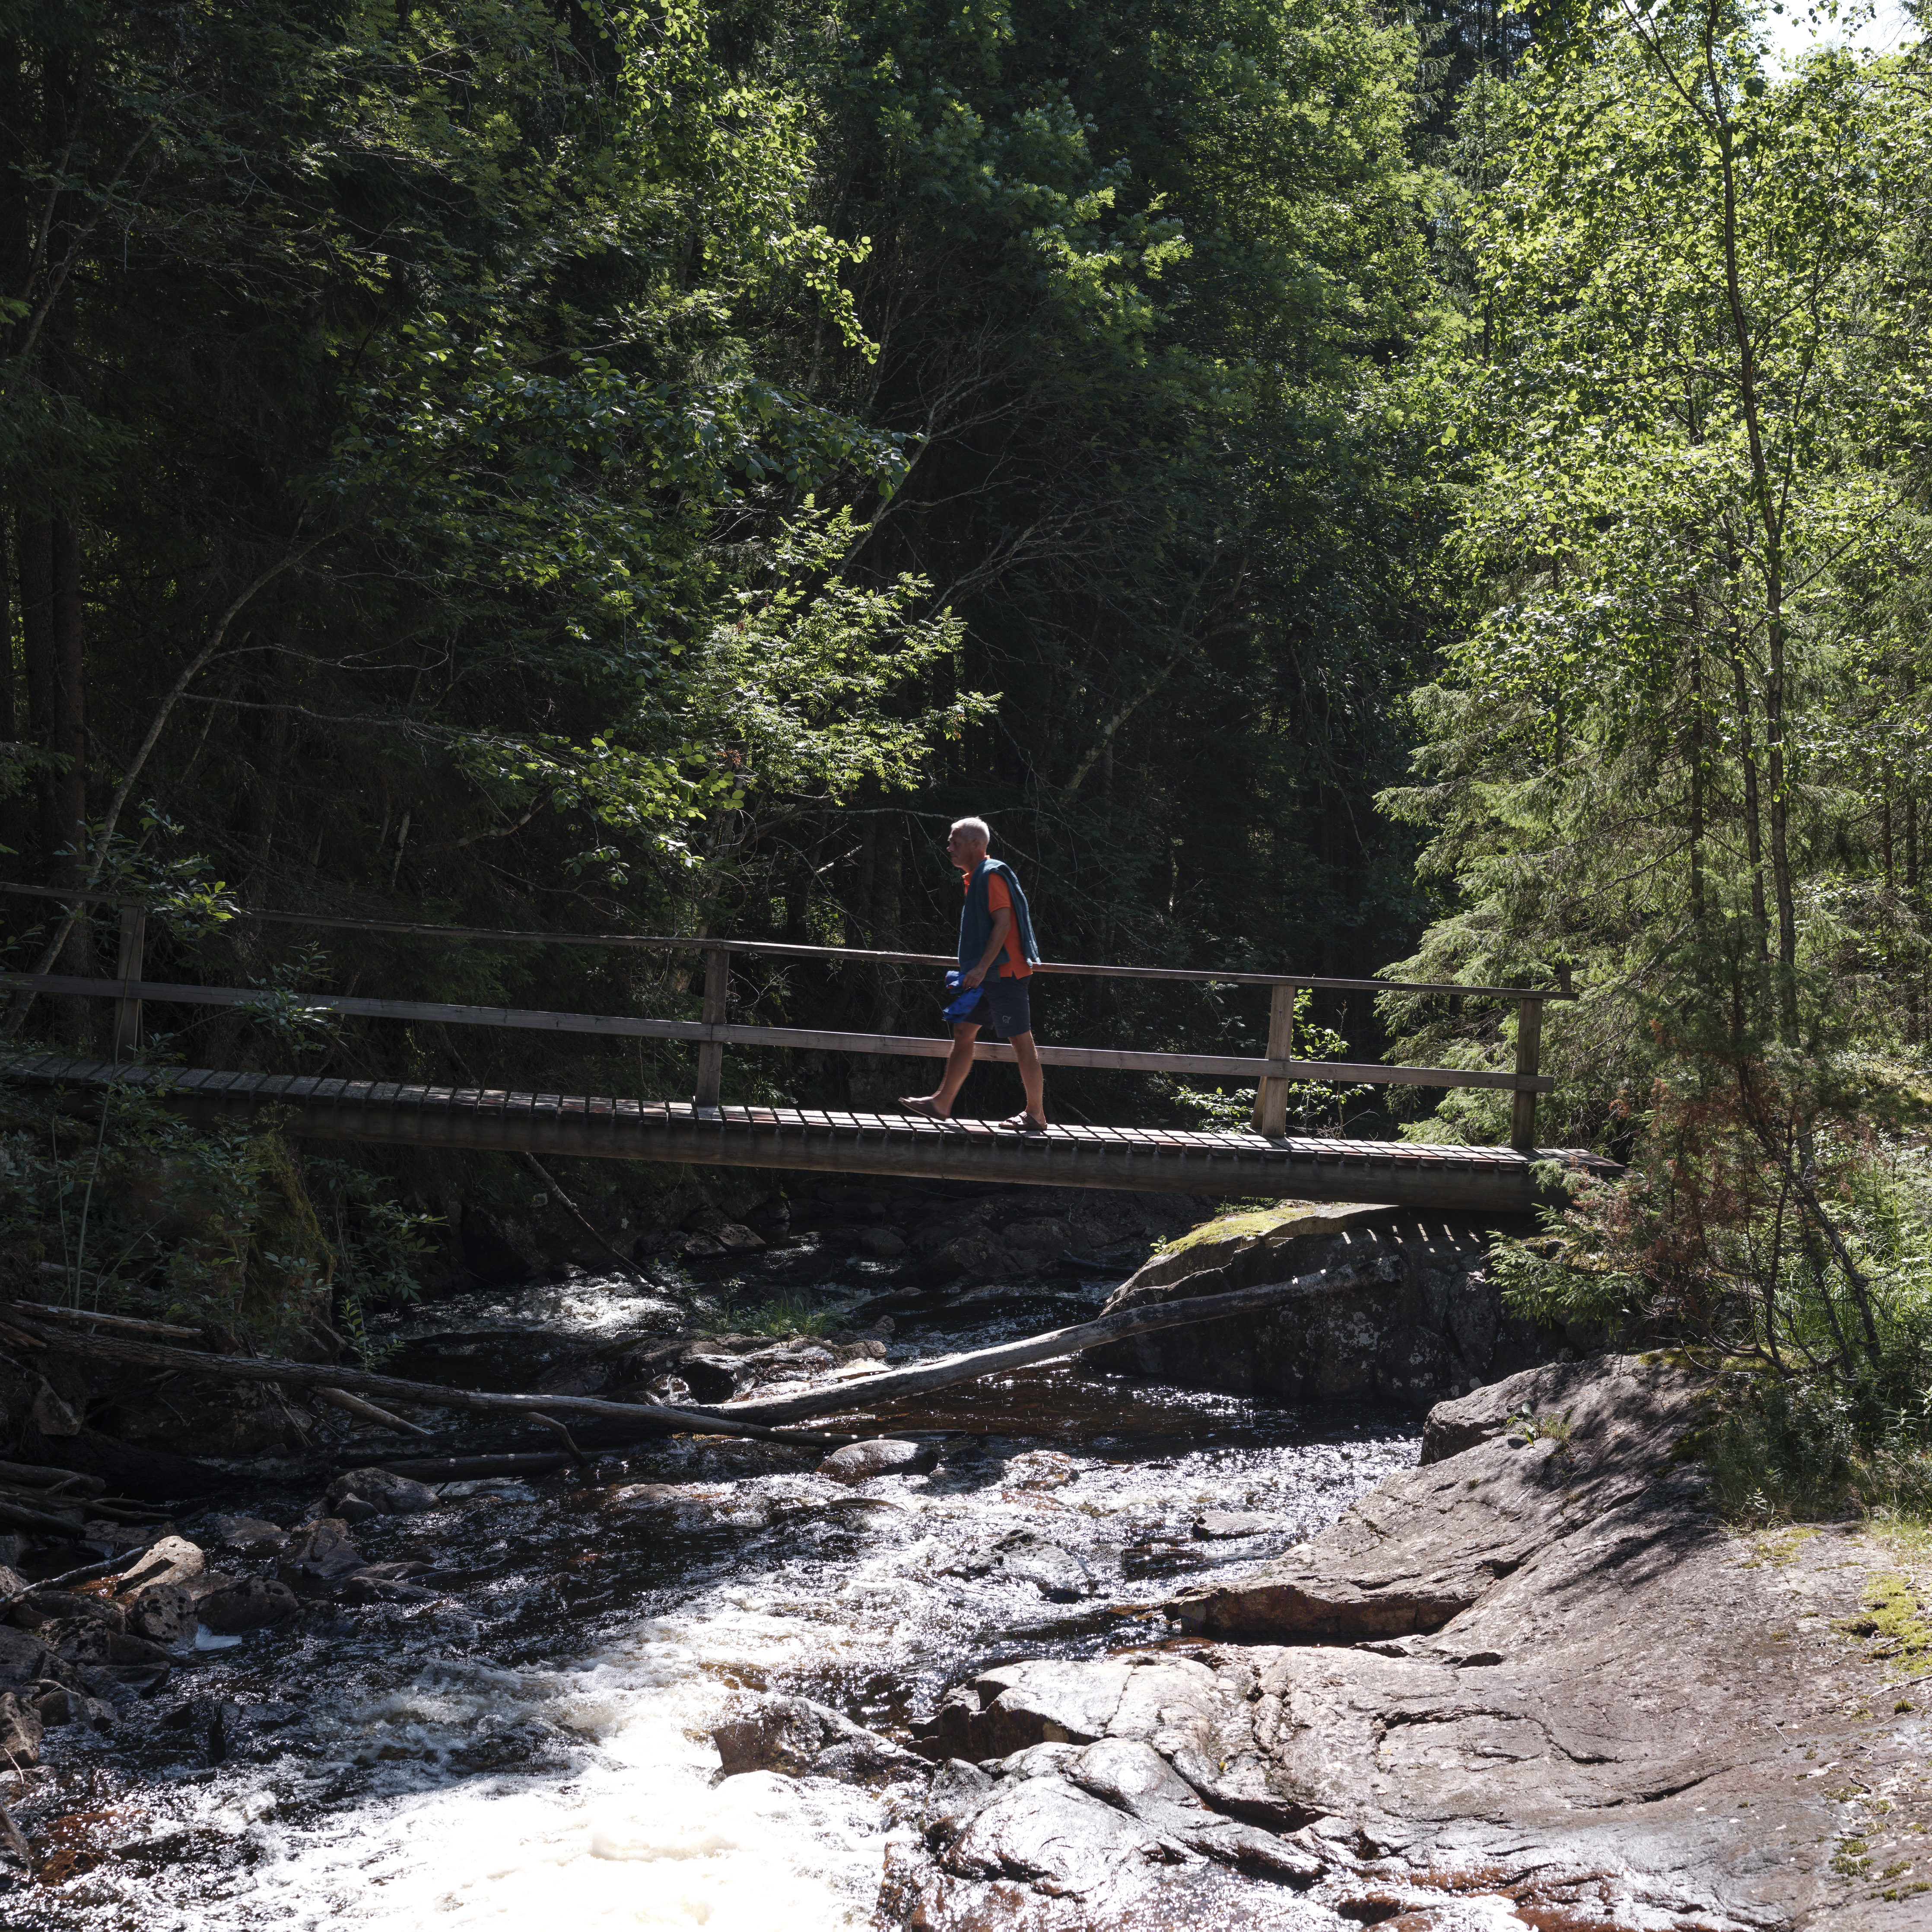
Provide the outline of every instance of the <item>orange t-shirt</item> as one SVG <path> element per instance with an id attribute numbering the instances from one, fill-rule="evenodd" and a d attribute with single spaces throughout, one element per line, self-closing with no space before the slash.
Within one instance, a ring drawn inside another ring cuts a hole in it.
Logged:
<path id="1" fill-rule="evenodd" d="M 998 964 L 994 977 L 1030 977 L 1034 968 L 1023 956 L 1014 958 L 1020 952 L 1014 928 L 1010 926 L 1004 957 Z M 1012 911 L 1012 897 L 1001 874 L 993 872 L 988 877 L 988 907 L 989 916 L 1003 910 Z M 972 874 L 966 872 L 962 874 L 964 892 L 970 895 Z"/>

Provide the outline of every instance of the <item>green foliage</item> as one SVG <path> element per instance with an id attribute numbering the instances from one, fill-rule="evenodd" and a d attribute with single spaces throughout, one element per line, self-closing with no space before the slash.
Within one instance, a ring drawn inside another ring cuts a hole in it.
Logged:
<path id="1" fill-rule="evenodd" d="M 1420 868 L 1439 892 L 1439 914 L 1402 976 L 1534 983 L 1574 975 L 1580 1002 L 1549 1009 L 1543 1053 L 1561 1082 L 1562 1138 L 1613 1136 L 1657 1069 L 1646 1000 L 1725 1001 L 1734 1028 L 1798 1040 L 1808 976 L 1835 1012 L 1867 1018 L 1874 1041 L 1918 1028 L 1928 927 L 1915 844 L 1900 878 L 1897 851 L 1922 781 L 1924 634 L 1898 625 L 1930 562 L 1916 470 L 1928 392 L 1922 191 L 1932 154 L 1909 68 L 1822 52 L 1783 75 L 1766 68 L 1748 20 L 1712 0 L 1580 29 L 1526 60 L 1514 82 L 1468 90 L 1438 211 L 1462 311 L 1441 333 L 1432 389 L 1445 412 L 1439 456 L 1458 507 L 1450 556 L 1466 587 L 1468 628 L 1412 703 L 1424 740 L 1414 784 L 1384 794 L 1388 809 L 1429 833 Z M 1510 1045 L 1507 1015 L 1389 998 L 1403 1052 L 1496 1065 Z M 1444 1110 L 1468 1138 L 1498 1138 L 1503 1118 L 1494 1096 L 1463 1095 Z"/>
<path id="2" fill-rule="evenodd" d="M 839 1324 L 838 1311 L 814 1306 L 800 1296 L 776 1297 L 748 1309 L 734 1309 L 728 1317 L 733 1330 L 745 1334 L 784 1338 L 823 1336 Z"/>
<path id="3" fill-rule="evenodd" d="M 440 1224 L 439 1217 L 406 1208 L 387 1194 L 377 1178 L 345 1161 L 311 1156 L 304 1162 L 304 1178 L 318 1221 L 328 1238 L 336 1259 L 334 1279 L 336 1326 L 354 1346 L 364 1366 L 374 1367 L 396 1345 L 375 1344 L 367 1334 L 366 1316 L 372 1310 L 412 1303 L 419 1295 L 414 1267 L 431 1245 L 428 1231 Z"/>
<path id="4" fill-rule="evenodd" d="M 1698 1442 L 1700 1455 L 1711 1474 L 1713 1503 L 1726 1517 L 1745 1525 L 1814 1522 L 1862 1510 L 1889 1526 L 1923 1526 L 1932 1519 L 1932 1432 L 1920 1418 L 1822 1384 L 1755 1375 L 1738 1379 L 1729 1388 L 1724 1412 Z"/>
<path id="5" fill-rule="evenodd" d="M 1375 1090 L 1369 1086 L 1331 1082 L 1296 1082 L 1288 1084 L 1286 1092 L 1288 1120 L 1306 1131 L 1327 1120 L 1340 1130 L 1347 1106 Z M 1177 1082 L 1172 1089 L 1174 1102 L 1198 1125 L 1219 1130 L 1234 1130 L 1248 1125 L 1256 1098 L 1256 1089 L 1196 1090 Z M 1334 1029 L 1318 1024 L 1312 1017 L 1312 994 L 1307 988 L 1294 993 L 1291 1057 L 1311 1060 L 1344 1060 L 1349 1052 L 1349 1042 Z"/>
<path id="6" fill-rule="evenodd" d="M 0 1267 L 11 1292 L 88 1309 L 134 1312 L 224 1330 L 270 1354 L 312 1347 L 330 1322 L 332 1300 L 358 1330 L 363 1306 L 415 1296 L 408 1264 L 422 1250 L 428 1217 L 401 1208 L 368 1174 L 338 1162 L 300 1162 L 268 1121 L 250 1130 L 194 1127 L 172 1114 L 154 1088 L 121 1082 L 81 1104 L 58 1094 L 45 1098 L 0 1087 Z"/>
<path id="7" fill-rule="evenodd" d="M 295 957 L 275 964 L 266 980 L 253 977 L 250 983 L 260 989 L 259 997 L 242 1003 L 237 1010 L 258 1024 L 298 1064 L 305 1055 L 327 1051 L 340 1036 L 339 1017 L 330 1009 L 311 1004 L 304 998 L 299 983 L 323 976 L 328 965 L 327 955 L 320 946 L 311 943 L 303 946 Z"/>

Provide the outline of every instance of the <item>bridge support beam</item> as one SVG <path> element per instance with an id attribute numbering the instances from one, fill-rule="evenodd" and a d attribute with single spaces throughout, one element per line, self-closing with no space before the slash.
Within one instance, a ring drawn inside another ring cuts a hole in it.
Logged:
<path id="1" fill-rule="evenodd" d="M 1540 1037 L 1544 1003 L 1540 999 L 1527 999 L 1518 1001 L 1515 1070 L 1518 1075 L 1536 1076 L 1540 1071 Z M 1528 1151 L 1534 1147 L 1537 1092 L 1520 1087 L 1513 1095 L 1511 1144 L 1518 1150 Z"/>

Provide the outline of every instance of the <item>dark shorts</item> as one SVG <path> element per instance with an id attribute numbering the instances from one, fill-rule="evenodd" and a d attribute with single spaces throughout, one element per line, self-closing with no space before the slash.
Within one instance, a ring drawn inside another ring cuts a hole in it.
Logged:
<path id="1" fill-rule="evenodd" d="M 982 982 L 982 998 L 966 1023 L 992 1027 L 1003 1039 L 1033 1031 L 1030 1007 L 1030 979 L 989 977 Z"/>

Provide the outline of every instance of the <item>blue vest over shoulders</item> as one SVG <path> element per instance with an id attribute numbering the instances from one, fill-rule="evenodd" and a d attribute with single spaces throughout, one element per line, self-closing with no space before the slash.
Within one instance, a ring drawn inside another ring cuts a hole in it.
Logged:
<path id="1" fill-rule="evenodd" d="M 961 921 L 958 958 L 961 970 L 969 970 L 976 965 L 992 936 L 992 916 L 988 904 L 988 876 L 995 871 L 1002 876 L 1012 900 L 1012 923 L 1007 942 L 988 970 L 989 976 L 996 976 L 1002 964 L 1013 964 L 1012 942 L 1017 937 L 1020 958 L 1034 964 L 1041 958 L 1034 937 L 1026 899 L 1016 877 L 1004 862 L 988 857 L 976 866 L 966 890 Z"/>

